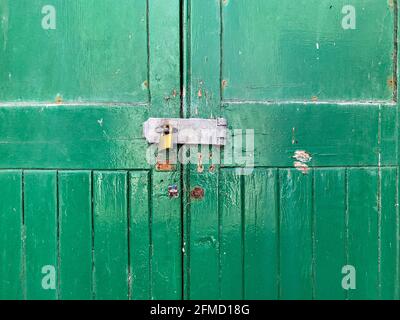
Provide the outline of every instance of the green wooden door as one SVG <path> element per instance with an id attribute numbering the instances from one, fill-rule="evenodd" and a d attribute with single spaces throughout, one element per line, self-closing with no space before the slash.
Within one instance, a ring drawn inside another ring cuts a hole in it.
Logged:
<path id="1" fill-rule="evenodd" d="M 179 1 L 93 0 L 36 0 L 26 1 L 0 0 L 0 279 L 0 299 L 180 299 L 182 294 L 181 231 L 181 199 L 168 197 L 168 186 L 180 184 L 180 172 L 155 172 L 146 161 L 147 142 L 142 138 L 142 123 L 150 116 L 180 116 Z"/>
<path id="2" fill-rule="evenodd" d="M 348 299 L 399 298 L 399 178 L 397 80 L 397 1 L 351 0 L 278 0 L 142 0 L 75 0 L 23 1 L 0 0 L 0 299 Z M 168 172 L 159 172 L 145 159 L 149 147 L 142 135 L 142 124 L 150 117 L 220 118 L 227 118 L 231 136 L 223 151 L 214 147 L 192 152 L 195 161 Z M 349 266 L 356 272 L 355 289 L 342 288 Z M 178 197 L 167 190 L 177 187 Z"/>
<path id="3" fill-rule="evenodd" d="M 232 130 L 232 140 L 240 137 L 249 165 L 254 158 L 254 171 L 237 171 L 243 161 L 223 162 L 220 167 L 192 165 L 185 173 L 185 181 L 192 190 L 196 187 L 204 189 L 204 198 L 188 197 L 185 225 L 185 259 L 185 294 L 186 298 L 261 299 L 399 299 L 399 225 L 398 190 L 399 176 L 397 86 L 397 1 L 353 0 L 252 0 L 194 1 L 187 2 L 186 66 L 189 71 L 186 81 L 189 94 L 187 98 L 188 116 L 212 117 L 224 116 Z M 254 130 L 254 151 L 250 130 L 249 141 L 245 136 L 245 129 Z M 355 289 L 345 286 L 351 282 L 355 273 Z"/>

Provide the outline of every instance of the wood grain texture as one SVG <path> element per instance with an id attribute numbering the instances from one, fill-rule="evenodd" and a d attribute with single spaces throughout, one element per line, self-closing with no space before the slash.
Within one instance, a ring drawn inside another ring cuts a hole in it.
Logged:
<path id="1" fill-rule="evenodd" d="M 130 263 L 130 271 L 131 277 L 129 282 L 130 288 L 130 298 L 136 300 L 146 300 L 151 298 L 152 287 L 151 278 L 151 263 L 152 259 L 151 248 L 151 211 L 150 200 L 151 182 L 149 178 L 149 172 L 143 171 L 129 173 L 129 215 L 130 219 L 129 223 Z"/>
<path id="2" fill-rule="evenodd" d="M 59 224 L 59 271 L 60 299 L 67 300 L 75 299 L 82 300 L 89 300 L 93 298 L 92 267 L 92 183 L 91 171 L 65 171 L 58 174 Z"/>
<path id="3" fill-rule="evenodd" d="M 22 171 L 4 171 L 0 173 L 0 300 L 4 300 L 8 299 L 19 300 L 24 298 L 24 278 L 23 255 L 23 231 L 22 188 Z"/>
<path id="4" fill-rule="evenodd" d="M 181 207 L 180 203 L 181 199 L 181 193 L 176 197 L 170 197 L 168 190 L 168 186 L 176 186 L 181 191 L 180 172 L 154 172 L 152 176 L 152 190 L 151 199 L 152 211 L 151 226 L 152 230 L 151 243 L 151 255 L 152 259 L 151 264 L 152 271 L 151 276 L 152 296 L 151 298 L 157 300 L 182 299 L 183 295 L 182 288 L 182 226 Z"/>
<path id="5" fill-rule="evenodd" d="M 222 10 L 223 31 L 222 36 L 223 78 L 228 84 L 223 92 L 223 98 L 227 100 L 302 100 L 311 101 L 315 99 L 322 100 L 351 101 L 392 100 L 394 87 L 388 80 L 393 79 L 394 27 L 394 10 L 388 1 L 355 0 L 350 3 L 343 0 L 333 2 L 329 0 L 271 1 L 258 0 L 254 1 L 225 1 Z M 356 20 L 355 29 L 342 29 L 342 20 L 347 15 L 342 13 L 342 8 L 349 4 L 353 6 L 356 12 Z"/>
<path id="6" fill-rule="evenodd" d="M 33 0 L 28 3 L 2 0 L 0 6 L 3 21 L 0 34 L 0 101 L 39 101 L 50 103 L 58 101 L 123 102 L 148 102 L 148 86 L 142 86 L 147 79 L 148 67 L 146 1 L 135 1 L 125 0 L 119 1 L 117 6 L 113 0 L 87 0 L 73 1 L 55 0 L 50 3 L 56 10 L 56 30 L 46 30 L 42 29 L 42 20 L 46 14 L 42 14 L 42 8 L 47 4 L 37 0 Z"/>
<path id="7" fill-rule="evenodd" d="M 117 300 L 121 299 L 125 300 L 128 299 L 128 223 L 127 200 L 127 172 L 95 172 L 93 175 L 93 201 L 94 205 L 93 210 L 94 246 L 94 297 L 99 300 L 108 299 Z"/>
<path id="8" fill-rule="evenodd" d="M 26 233 L 25 244 L 25 255 L 26 273 L 25 277 L 26 293 L 26 298 L 30 300 L 47 300 L 57 299 L 59 292 L 59 286 L 43 286 L 43 281 L 46 275 L 53 275 L 46 284 L 53 284 L 59 278 L 54 278 L 54 273 L 49 273 L 50 268 L 58 274 L 58 235 L 57 190 L 57 171 L 28 171 L 24 173 L 24 220 Z"/>
<path id="9" fill-rule="evenodd" d="M 344 104 L 297 104 L 293 103 L 275 104 L 263 104 L 241 103 L 224 105 L 222 114 L 226 117 L 233 136 L 235 129 L 245 130 L 249 129 L 254 130 L 254 162 L 256 166 L 287 167 L 293 167 L 295 161 L 293 157 L 296 150 L 302 150 L 308 152 L 312 157 L 311 161 L 306 164 L 310 167 L 317 166 L 325 167 L 332 166 L 362 166 L 397 165 L 398 161 L 397 148 L 397 130 L 396 120 L 397 106 Z M 238 161 L 233 160 L 233 166 L 239 165 Z"/>

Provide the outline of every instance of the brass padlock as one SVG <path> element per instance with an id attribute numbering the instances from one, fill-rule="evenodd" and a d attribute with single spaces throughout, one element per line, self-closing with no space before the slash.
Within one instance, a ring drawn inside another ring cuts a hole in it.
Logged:
<path id="1" fill-rule="evenodd" d="M 173 129 L 171 125 L 169 124 L 167 124 L 163 126 L 159 144 L 158 149 L 160 151 L 173 149 Z"/>

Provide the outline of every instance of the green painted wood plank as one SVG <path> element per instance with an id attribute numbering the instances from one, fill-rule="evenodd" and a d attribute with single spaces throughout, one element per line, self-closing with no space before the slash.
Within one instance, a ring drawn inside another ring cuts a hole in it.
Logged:
<path id="1" fill-rule="evenodd" d="M 59 271 L 60 279 L 60 299 L 67 300 L 75 299 L 82 300 L 88 300 L 92 298 L 92 212 L 91 185 L 91 172 L 85 171 L 62 171 L 58 175 L 60 233 L 59 237 L 60 259 Z"/>
<path id="2" fill-rule="evenodd" d="M 145 106 L 104 106 L 96 107 L 74 106 L 42 107 L 20 107 L 0 107 L 0 168 L 73 169 L 113 169 L 136 168 L 149 168 L 145 155 L 148 146 L 142 135 L 142 124 L 148 116 Z"/>
<path id="3" fill-rule="evenodd" d="M 150 241 L 151 229 L 150 220 L 149 193 L 151 189 L 149 185 L 149 173 L 145 171 L 129 172 L 129 191 L 130 201 L 129 205 L 130 215 L 130 228 L 129 232 L 130 238 L 130 272 L 131 276 L 130 285 L 130 298 L 137 300 L 147 300 L 151 298 L 151 252 Z"/>
<path id="4" fill-rule="evenodd" d="M 180 0 L 149 0 L 148 14 L 149 24 L 149 81 L 152 107 L 151 110 L 153 116 L 160 117 L 179 117 L 180 113 L 181 90 L 180 87 Z"/>
<path id="5" fill-rule="evenodd" d="M 228 84 L 223 94 L 224 99 L 243 100 L 311 100 L 315 99 L 330 100 L 392 100 L 393 86 L 389 80 L 393 79 L 394 27 L 394 10 L 391 1 L 357 0 L 350 1 L 340 0 L 333 2 L 329 0 L 301 0 L 294 2 L 290 0 L 271 1 L 255 0 L 250 2 L 246 1 L 225 1 L 223 7 L 223 33 L 222 37 L 223 71 L 223 78 Z M 352 5 L 356 13 L 356 22 L 355 29 L 344 29 L 341 22 L 346 15 L 341 12 L 346 5 Z"/>
<path id="6" fill-rule="evenodd" d="M 337 299 L 341 300 L 346 297 L 345 291 L 342 287 L 342 267 L 346 265 L 346 250 L 345 218 L 346 204 L 345 169 L 316 169 L 314 179 L 314 216 L 315 236 L 314 240 L 315 252 L 315 298 L 323 300 Z"/>
<path id="7" fill-rule="evenodd" d="M 289 300 L 296 299 L 306 300 L 312 298 L 312 245 L 312 174 L 305 175 L 294 169 L 285 169 L 279 172 L 280 186 L 280 298 Z"/>
<path id="8" fill-rule="evenodd" d="M 189 1 L 189 10 L 190 24 L 188 32 L 188 49 L 190 68 L 189 78 L 190 100 L 189 108 L 191 117 L 195 117 L 216 118 L 220 113 L 221 92 L 220 61 L 220 38 L 221 30 L 220 1 L 207 0 L 205 1 Z"/>
<path id="9" fill-rule="evenodd" d="M 278 268 L 279 264 L 278 243 L 278 181 L 277 170 L 273 169 L 256 169 L 252 174 L 244 177 L 245 226 L 244 253 L 244 281 L 245 299 L 255 300 L 268 299 L 278 299 Z"/>
<path id="10" fill-rule="evenodd" d="M 175 172 L 153 172 L 152 181 L 152 196 L 151 203 L 152 207 L 151 222 L 151 239 L 152 261 L 151 265 L 152 271 L 151 277 L 152 295 L 151 299 L 162 300 L 177 300 L 183 298 L 182 285 L 182 233 L 181 200 L 181 191 L 180 174 L 178 170 Z M 178 187 L 179 196 L 170 198 L 168 190 L 169 185 Z"/>
<path id="11" fill-rule="evenodd" d="M 22 243 L 22 175 L 21 171 L 1 171 L 0 174 L 0 300 L 18 300 L 23 299 L 24 295 Z"/>
<path id="12" fill-rule="evenodd" d="M 220 248 L 219 252 L 220 256 L 220 299 L 239 300 L 244 298 L 243 277 L 243 236 L 244 230 L 242 213 L 242 199 L 241 176 L 237 174 L 236 170 L 226 169 L 221 170 L 219 184 L 219 206 L 220 213 L 219 230 L 220 234 L 219 236 Z"/>
<path id="13" fill-rule="evenodd" d="M 26 235 L 26 243 L 25 247 L 26 253 L 26 297 L 28 300 L 35 299 L 56 299 L 58 295 L 57 285 L 53 284 L 58 282 L 58 266 L 57 211 L 57 175 L 56 171 L 26 171 L 24 174 L 24 208 Z"/>
<path id="14" fill-rule="evenodd" d="M 352 168 L 348 170 L 348 264 L 354 266 L 356 271 L 356 289 L 348 292 L 349 299 L 378 299 L 378 274 L 378 222 L 379 218 L 378 205 L 379 192 L 378 187 L 378 170 L 375 168 L 366 169 L 360 168 Z"/>
<path id="15" fill-rule="evenodd" d="M 95 298 L 99 300 L 110 299 L 115 300 L 128 299 L 128 229 L 127 194 L 127 172 L 93 172 L 93 197 L 94 243 L 94 290 Z"/>
<path id="16" fill-rule="evenodd" d="M 399 279 L 399 253 L 399 218 L 397 206 L 398 197 L 397 193 L 398 183 L 398 168 L 383 168 L 381 171 L 381 201 L 380 242 L 380 294 L 380 298 L 385 299 L 400 299 L 399 292 L 399 288 L 400 284 Z"/>
<path id="17" fill-rule="evenodd" d="M 113 0 L 87 0 L 73 1 L 55 0 L 45 4 L 40 0 L 33 0 L 28 3 L 21 2 L 0 1 L 3 22 L 0 26 L 0 101 L 42 101 L 50 103 L 60 99 L 64 101 L 117 102 L 148 102 L 148 88 L 142 85 L 148 78 L 146 1 L 119 0 L 117 6 Z M 46 4 L 54 7 L 56 18 L 55 30 L 43 30 L 42 21 L 46 15 L 41 13 Z"/>
<path id="18" fill-rule="evenodd" d="M 292 167 L 295 161 L 293 158 L 295 151 L 304 150 L 311 154 L 312 159 L 307 165 L 312 166 L 378 166 L 378 162 L 382 165 L 397 165 L 397 130 L 395 125 L 396 113 L 396 106 L 333 104 L 322 105 L 314 104 L 260 104 L 247 103 L 224 105 L 223 114 L 226 118 L 231 129 L 254 129 L 254 161 L 256 166 L 283 167 Z"/>
<path id="19" fill-rule="evenodd" d="M 223 200 L 218 197 L 218 189 L 219 185 L 218 180 L 218 168 L 215 172 L 210 172 L 210 165 L 205 165 L 202 173 L 199 174 L 197 166 L 190 166 L 190 188 L 189 193 L 197 188 L 204 189 L 204 196 L 201 200 L 189 195 L 189 210 L 187 211 L 189 228 L 187 241 L 189 242 L 187 254 L 188 263 L 186 271 L 188 274 L 188 298 L 196 300 L 207 299 L 219 299 L 219 236 L 218 223 L 219 219 L 218 210 L 218 203 Z"/>

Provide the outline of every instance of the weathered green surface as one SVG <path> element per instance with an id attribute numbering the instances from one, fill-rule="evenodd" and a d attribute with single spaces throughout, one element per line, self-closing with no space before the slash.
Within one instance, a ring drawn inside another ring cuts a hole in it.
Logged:
<path id="1" fill-rule="evenodd" d="M 0 300 L 7 299 L 22 299 L 24 296 L 23 286 L 24 278 L 22 243 L 21 239 L 23 234 L 22 225 L 22 178 L 21 171 L 5 171 L 0 173 L 0 192 L 1 196 L 0 207 L 0 294 Z"/>
<path id="2" fill-rule="evenodd" d="M 26 299 L 56 299 L 59 291 L 58 285 L 49 289 L 44 289 L 43 284 L 45 275 L 49 274 L 46 268 L 50 267 L 58 273 L 59 268 L 58 259 L 58 245 L 57 200 L 57 173 L 54 171 L 28 171 L 24 173 L 24 214 L 25 236 L 23 239 L 24 243 L 25 255 Z"/>
<path id="3" fill-rule="evenodd" d="M 151 221 L 150 196 L 149 173 L 144 171 L 139 172 L 131 172 L 129 180 L 129 226 L 129 234 L 131 246 L 130 247 L 130 270 L 131 278 L 129 282 L 130 288 L 130 298 L 140 300 L 150 299 L 152 287 L 151 280 L 151 263 L 152 259 L 151 246 Z"/>
<path id="4" fill-rule="evenodd" d="M 58 179 L 59 215 L 59 258 L 60 270 L 59 274 L 60 290 L 60 299 L 81 299 L 88 300 L 92 298 L 92 224 L 91 173 L 87 171 L 80 171 L 68 172 L 59 172 Z"/>
<path id="5" fill-rule="evenodd" d="M 127 205 L 127 176 L 126 172 L 95 172 L 93 175 L 93 191 L 94 195 L 93 200 L 94 205 L 93 212 L 93 227 L 95 231 L 94 240 L 94 297 L 97 299 L 128 299 L 128 235 L 127 228 L 128 224 Z"/>
<path id="6" fill-rule="evenodd" d="M 393 86 L 387 82 L 393 78 L 394 26 L 394 17 L 393 2 L 370 0 L 337 1 L 323 0 L 299 0 L 295 2 L 290 0 L 270 1 L 259 0 L 249 1 L 229 1 L 224 1 L 222 13 L 223 24 L 222 41 L 222 51 L 223 61 L 222 78 L 228 82 L 222 98 L 229 100 L 315 100 L 391 100 L 393 95 Z M 342 20 L 345 16 L 341 10 L 346 5 L 353 5 L 356 10 L 356 24 L 354 29 L 342 29 Z"/>
<path id="7" fill-rule="evenodd" d="M 314 186 L 313 190 L 314 196 L 313 216 L 314 240 L 313 246 L 315 263 L 314 275 L 315 295 L 315 299 L 344 299 L 346 294 L 341 285 L 343 275 L 339 272 L 343 266 L 347 264 L 346 251 L 346 173 L 345 169 L 337 168 L 324 170 L 318 169 L 314 171 Z"/>
<path id="8" fill-rule="evenodd" d="M 117 6 L 113 0 L 87 0 L 73 1 L 57 0 L 47 3 L 37 0 L 27 2 L 20 1 L 0 0 L 0 7 L 2 19 L 0 37 L 0 102 L 17 101 L 23 102 L 38 101 L 53 103 L 61 99 L 66 102 L 86 101 L 97 102 L 148 102 L 148 88 L 142 84 L 147 80 L 148 63 L 147 62 L 146 1 L 135 1 L 125 0 L 119 1 Z M 56 30 L 43 30 L 41 21 L 46 15 L 41 13 L 44 6 L 51 4 L 56 9 Z"/>
<path id="9" fill-rule="evenodd" d="M 180 299 L 182 296 L 182 237 L 181 196 L 170 198 L 168 191 L 169 186 L 177 186 L 181 191 L 180 172 L 153 172 L 152 179 L 152 191 L 151 195 L 152 199 L 151 230 L 151 243 L 150 247 L 151 253 L 151 281 L 152 291 L 151 298 L 164 300 L 175 299 Z"/>
<path id="10" fill-rule="evenodd" d="M 229 127 L 233 129 L 254 129 L 254 159 L 256 166 L 265 166 L 280 167 L 293 166 L 295 150 L 303 150 L 312 155 L 310 166 L 377 166 L 379 162 L 383 165 L 394 165 L 398 164 L 397 143 L 398 128 L 396 123 L 397 107 L 390 105 L 318 104 L 285 104 L 239 103 L 223 105 L 223 115 L 228 119 Z"/>

